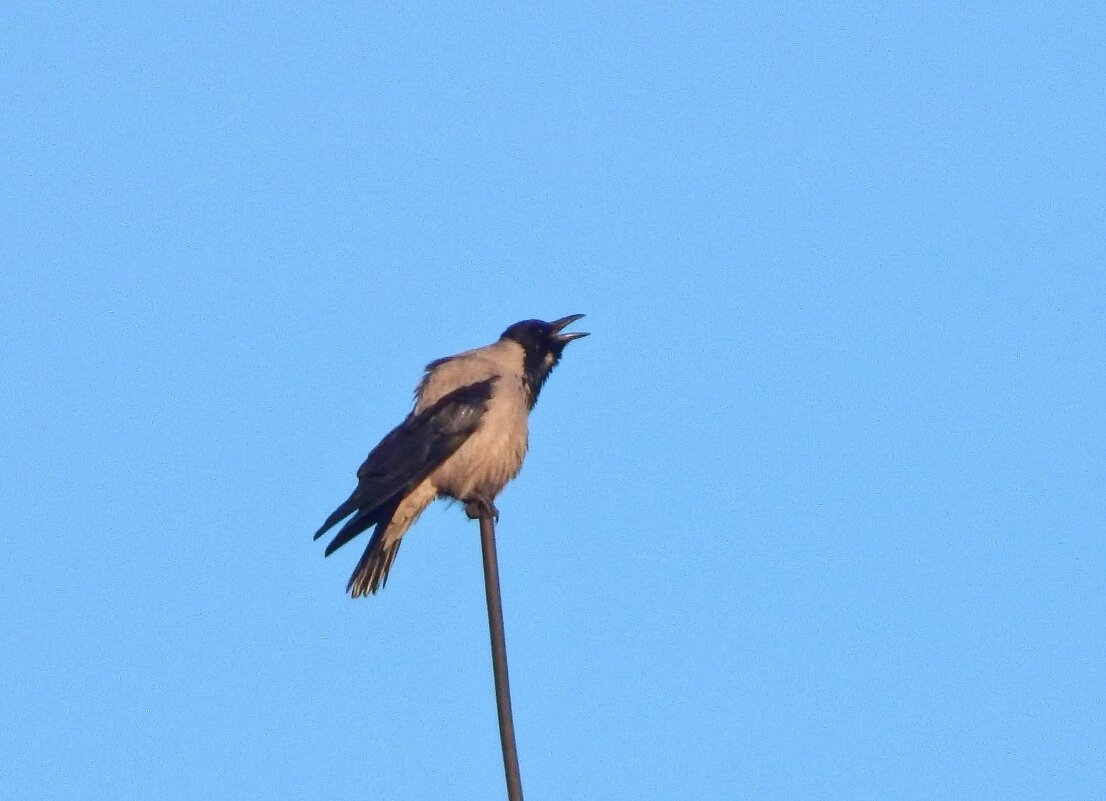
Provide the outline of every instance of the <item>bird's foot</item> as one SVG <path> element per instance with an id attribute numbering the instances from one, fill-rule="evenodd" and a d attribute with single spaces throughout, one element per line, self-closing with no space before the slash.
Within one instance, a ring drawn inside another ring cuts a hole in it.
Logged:
<path id="1" fill-rule="evenodd" d="M 467 516 L 471 519 L 479 519 L 485 517 L 490 517 L 497 523 L 499 518 L 499 513 L 493 502 L 488 499 L 480 497 L 475 497 L 465 500 L 465 509 Z"/>

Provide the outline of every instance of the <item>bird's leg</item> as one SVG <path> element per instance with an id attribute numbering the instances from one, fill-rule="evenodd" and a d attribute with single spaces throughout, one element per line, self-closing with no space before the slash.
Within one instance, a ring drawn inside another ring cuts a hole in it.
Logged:
<path id="1" fill-rule="evenodd" d="M 465 509 L 467 516 L 471 519 L 478 519 L 489 515 L 494 521 L 498 522 L 499 514 L 498 510 L 491 499 L 476 496 L 465 500 Z"/>

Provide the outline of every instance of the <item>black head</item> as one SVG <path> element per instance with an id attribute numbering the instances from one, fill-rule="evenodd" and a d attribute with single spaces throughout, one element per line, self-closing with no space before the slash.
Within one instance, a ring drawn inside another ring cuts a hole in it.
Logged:
<path id="1" fill-rule="evenodd" d="M 512 340 L 522 346 L 524 353 L 523 376 L 530 394 L 531 407 L 535 403 L 541 388 L 549 374 L 557 364 L 566 345 L 573 340 L 588 336 L 586 332 L 561 333 L 564 328 L 585 315 L 575 314 L 550 322 L 538 320 L 527 320 L 516 323 L 504 331 L 501 338 Z"/>

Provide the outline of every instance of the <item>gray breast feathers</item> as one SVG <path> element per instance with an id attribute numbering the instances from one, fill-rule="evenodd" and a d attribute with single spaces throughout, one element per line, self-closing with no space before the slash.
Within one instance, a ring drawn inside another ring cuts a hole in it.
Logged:
<path id="1" fill-rule="evenodd" d="M 416 411 L 432 404 L 442 396 L 460 387 L 496 376 L 492 394 L 478 428 L 456 452 L 428 477 L 442 495 L 466 500 L 476 495 L 493 499 L 519 471 L 528 446 L 528 421 L 529 405 L 521 374 L 523 350 L 516 343 L 502 341 L 431 364 L 417 391 Z"/>

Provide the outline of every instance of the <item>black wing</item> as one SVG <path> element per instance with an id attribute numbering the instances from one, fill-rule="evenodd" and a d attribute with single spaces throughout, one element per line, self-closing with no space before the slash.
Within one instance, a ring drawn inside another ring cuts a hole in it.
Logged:
<path id="1" fill-rule="evenodd" d="M 356 513 L 343 527 L 326 549 L 326 556 L 369 527 L 391 517 L 401 497 L 416 486 L 430 473 L 457 450 L 479 426 L 498 375 L 455 390 L 420 412 L 411 414 L 372 450 L 358 471 L 358 486 L 348 499 L 331 514 L 314 536 L 316 540 L 349 514 Z"/>

